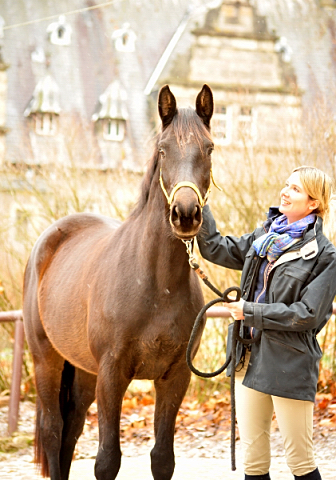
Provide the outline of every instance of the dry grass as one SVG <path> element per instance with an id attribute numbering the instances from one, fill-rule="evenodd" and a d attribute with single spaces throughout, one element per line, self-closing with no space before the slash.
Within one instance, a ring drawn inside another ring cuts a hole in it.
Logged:
<path id="1" fill-rule="evenodd" d="M 141 178 L 139 174 L 116 170 L 104 172 L 93 169 L 80 169 L 77 162 L 67 166 L 53 165 L 32 168 L 4 167 L 0 173 L 0 194 L 3 207 L 0 231 L 0 310 L 21 309 L 22 283 L 24 268 L 33 244 L 45 227 L 59 218 L 73 212 L 97 212 L 116 218 L 125 219 L 136 201 Z M 252 230 L 264 220 L 269 206 L 278 204 L 279 192 L 293 167 L 302 164 L 316 165 L 325 170 L 335 179 L 336 123 L 328 114 L 326 105 L 322 104 L 321 109 L 311 113 L 306 123 L 305 150 L 293 146 L 299 143 L 290 138 L 287 145 L 276 151 L 267 150 L 243 142 L 239 150 L 229 147 L 217 150 L 214 156 L 214 176 L 217 183 L 223 187 L 222 193 L 212 187 L 210 202 L 219 230 L 224 234 L 240 235 Z M 218 319 L 208 322 L 196 361 L 197 368 L 208 371 L 218 368 L 224 361 L 228 320 Z M 336 320 L 334 316 L 318 337 L 325 354 L 322 362 L 320 388 L 327 388 L 336 375 Z M 0 325 L 0 391 L 9 388 L 13 327 L 9 325 Z M 240 277 L 239 272 L 227 270 L 205 262 L 195 251 L 202 269 L 221 292 L 231 285 L 239 285 Z M 227 388 L 226 376 L 222 375 L 212 380 L 202 380 L 194 377 L 189 392 L 201 395 L 210 393 L 222 388 Z M 25 356 L 23 387 L 23 394 L 29 395 L 33 390 L 31 361 L 27 352 Z M 335 242 L 335 212 L 326 228 L 327 235 Z M 205 301 L 214 298 L 214 294 L 204 287 Z"/>

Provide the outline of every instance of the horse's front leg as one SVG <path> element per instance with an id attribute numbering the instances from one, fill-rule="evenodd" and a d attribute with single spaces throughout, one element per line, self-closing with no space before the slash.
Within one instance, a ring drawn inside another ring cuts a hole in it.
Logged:
<path id="1" fill-rule="evenodd" d="M 175 423 L 177 414 L 188 387 L 190 380 L 190 371 L 184 360 L 174 365 L 168 373 L 162 378 L 154 382 L 156 393 L 156 399 L 154 423 L 155 439 L 155 445 L 151 452 L 151 468 L 153 476 L 155 480 L 169 480 L 172 478 L 175 466 L 174 447 L 174 439 Z"/>
<path id="2" fill-rule="evenodd" d="M 111 480 L 115 479 L 119 471 L 121 463 L 120 434 L 120 420 L 122 401 L 126 390 L 130 382 L 123 373 L 123 367 L 119 365 L 111 357 L 103 360 L 99 368 L 96 393 L 97 399 L 99 430 L 99 447 L 95 465 L 95 475 L 98 480 Z"/>

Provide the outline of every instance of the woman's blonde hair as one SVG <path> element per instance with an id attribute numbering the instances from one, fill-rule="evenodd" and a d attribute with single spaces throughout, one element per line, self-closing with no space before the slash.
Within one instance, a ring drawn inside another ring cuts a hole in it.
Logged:
<path id="1" fill-rule="evenodd" d="M 330 202 L 332 194 L 332 181 L 330 177 L 322 171 L 316 167 L 306 166 L 304 165 L 293 169 L 292 173 L 298 172 L 303 186 L 305 190 L 309 196 L 312 200 L 318 200 L 319 206 L 314 210 L 314 214 L 315 213 L 323 218 L 328 214 L 330 206 Z"/>

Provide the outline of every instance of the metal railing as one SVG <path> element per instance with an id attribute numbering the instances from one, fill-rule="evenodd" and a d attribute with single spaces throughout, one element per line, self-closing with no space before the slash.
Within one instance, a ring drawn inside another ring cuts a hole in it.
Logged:
<path id="1" fill-rule="evenodd" d="M 12 378 L 10 392 L 10 394 L 8 424 L 8 429 L 9 435 L 16 431 L 18 422 L 20 395 L 20 390 L 22 371 L 24 340 L 24 332 L 22 312 L 21 310 L 14 310 L 16 311 L 0 312 L 0 323 L 9 322 L 15 322 L 14 347 L 12 369 Z"/>
<path id="2" fill-rule="evenodd" d="M 22 371 L 24 344 L 24 332 L 22 310 L 14 310 L 16 311 L 0 312 L 0 323 L 9 322 L 15 322 L 14 345 L 12 369 L 12 378 L 10 392 L 10 396 L 8 416 L 8 429 L 9 435 L 12 435 L 17 429 L 19 413 L 20 390 Z M 218 306 L 211 306 L 206 313 L 207 317 L 212 318 L 228 318 L 231 316 L 229 310 L 224 307 Z M 333 314 L 336 314 L 336 302 L 333 305 Z"/>

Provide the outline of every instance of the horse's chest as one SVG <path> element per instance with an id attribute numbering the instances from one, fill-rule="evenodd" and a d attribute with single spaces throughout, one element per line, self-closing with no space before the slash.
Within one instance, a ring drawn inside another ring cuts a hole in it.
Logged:
<path id="1" fill-rule="evenodd" d="M 134 364 L 135 378 L 150 378 L 154 379 L 164 374 L 169 368 L 171 364 L 185 358 L 185 353 L 190 335 L 189 328 L 186 328 L 175 321 L 167 321 L 160 324 L 151 323 L 151 325 L 144 329 L 134 343 Z"/>
<path id="2" fill-rule="evenodd" d="M 110 356 L 117 362 L 122 359 L 123 364 L 128 365 L 127 369 L 134 378 L 140 379 L 144 378 L 153 379 L 161 377 L 170 369 L 171 365 L 185 360 L 185 354 L 194 321 L 202 305 L 202 298 L 198 291 L 191 292 L 184 287 L 178 292 L 176 288 L 154 289 L 150 290 L 142 288 L 144 284 L 140 281 L 137 290 L 131 292 L 124 289 L 122 295 L 114 295 L 115 302 L 104 302 L 102 318 L 97 319 L 93 317 L 89 319 L 89 333 L 91 340 L 91 346 L 98 363 L 107 352 L 111 352 Z M 104 338 L 103 347 L 96 344 L 98 324 L 104 332 Z M 100 310 L 92 303 L 90 310 L 91 316 L 95 316 Z"/>

